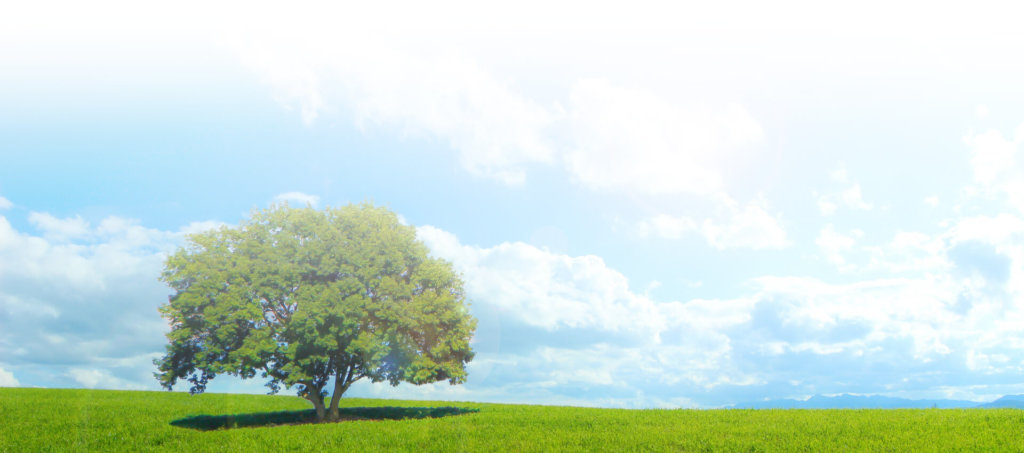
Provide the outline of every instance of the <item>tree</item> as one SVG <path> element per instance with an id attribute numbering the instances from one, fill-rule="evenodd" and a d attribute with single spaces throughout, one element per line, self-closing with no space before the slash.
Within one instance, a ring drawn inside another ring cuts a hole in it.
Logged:
<path id="1" fill-rule="evenodd" d="M 203 392 L 209 380 L 220 374 L 269 378 L 270 393 L 293 387 L 314 405 L 318 421 L 338 419 L 338 401 L 351 384 L 365 377 L 373 382 L 421 384 L 447 380 L 453 385 L 466 382 L 466 364 L 474 357 L 469 344 L 477 322 L 468 312 L 461 277 L 442 259 L 429 257 L 427 247 L 415 237 L 415 228 L 401 224 L 394 212 L 365 203 L 333 209 L 291 208 L 286 204 L 255 212 L 237 227 L 227 227 L 188 236 L 186 245 L 167 257 L 161 279 L 175 291 L 159 311 L 171 324 L 165 356 L 154 361 L 159 371 L 154 375 L 168 391 L 182 378 L 191 383 L 191 393 Z M 332 377 L 333 389 L 328 407 L 323 403 Z"/>

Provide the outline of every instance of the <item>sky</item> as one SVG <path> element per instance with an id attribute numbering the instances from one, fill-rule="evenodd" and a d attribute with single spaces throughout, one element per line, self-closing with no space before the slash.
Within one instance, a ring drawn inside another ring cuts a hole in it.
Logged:
<path id="1" fill-rule="evenodd" d="M 152 361 L 163 353 L 168 327 L 157 311 L 172 291 L 158 280 L 165 257 L 192 233 L 241 222 L 253 211 L 281 202 L 322 208 L 369 200 L 401 215 L 435 256 L 450 260 L 464 277 L 472 314 L 479 319 L 466 385 L 389 386 L 358 382 L 346 396 L 621 407 L 718 407 L 752 401 L 845 393 L 984 401 L 1024 392 L 1024 70 L 1018 14 L 1009 3 L 859 2 L 840 9 L 815 2 L 628 2 L 516 2 L 499 7 L 459 2 L 265 5 L 251 2 L 209 5 L 184 1 L 158 8 L 132 2 L 40 3 L 12 6 L 0 18 L 0 385 L 158 390 Z M 218 376 L 208 391 L 264 393 L 263 381 Z"/>

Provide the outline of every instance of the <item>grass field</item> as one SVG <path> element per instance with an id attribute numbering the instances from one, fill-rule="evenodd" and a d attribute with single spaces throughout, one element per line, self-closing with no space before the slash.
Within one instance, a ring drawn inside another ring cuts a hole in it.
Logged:
<path id="1" fill-rule="evenodd" d="M 848 451 L 1024 451 L 1024 411 L 1012 409 L 922 410 L 628 410 L 466 403 L 355 399 L 344 398 L 343 407 L 455 407 L 480 411 L 434 418 L 411 418 L 392 420 L 378 417 L 330 424 L 310 424 L 252 427 L 204 431 L 172 425 L 173 421 L 204 415 L 251 414 L 309 409 L 309 403 L 296 397 L 278 396 L 210 394 L 194 396 L 181 393 L 51 389 L 0 388 L 0 451 L 324 451 L 330 449 L 350 451 Z M 353 414 L 373 414 L 383 412 L 352 409 Z M 403 410 L 409 413 L 426 413 L 431 411 Z"/>

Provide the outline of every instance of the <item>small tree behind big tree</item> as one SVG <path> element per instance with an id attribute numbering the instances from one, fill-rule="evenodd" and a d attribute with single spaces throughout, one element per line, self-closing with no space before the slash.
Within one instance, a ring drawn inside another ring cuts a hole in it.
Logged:
<path id="1" fill-rule="evenodd" d="M 203 392 L 209 380 L 220 374 L 269 378 L 270 393 L 295 386 L 299 395 L 313 402 L 318 421 L 338 419 L 338 400 L 354 381 L 364 378 L 377 382 L 421 384 L 447 380 L 454 385 L 466 381 L 466 364 L 474 357 L 469 344 L 477 323 L 467 310 L 461 278 L 447 261 L 428 256 L 428 248 L 415 237 L 414 227 L 402 225 L 391 211 L 365 203 L 321 211 L 280 205 L 254 213 L 239 226 L 190 235 L 185 246 L 168 257 L 161 279 L 175 291 L 159 310 L 170 323 L 166 356 L 154 361 L 158 368 L 157 379 L 170 391 L 179 378 L 189 381 L 191 393 Z M 329 405 L 323 401 L 333 380 Z"/>

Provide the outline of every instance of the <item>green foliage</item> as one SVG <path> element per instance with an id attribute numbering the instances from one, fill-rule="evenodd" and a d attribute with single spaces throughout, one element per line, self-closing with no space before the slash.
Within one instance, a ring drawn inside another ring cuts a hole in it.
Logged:
<path id="1" fill-rule="evenodd" d="M 171 426 L 172 421 L 196 415 L 294 411 L 308 407 L 308 401 L 284 396 L 207 394 L 192 396 L 183 393 L 0 388 L 0 451 L 162 451 L 185 452 L 230 451 L 405 451 L 414 452 L 483 451 L 763 451 L 767 452 L 880 451 L 963 452 L 1024 450 L 1024 411 L 1012 409 L 822 410 L 627 410 L 472 403 L 457 403 L 461 408 L 479 408 L 481 412 L 449 417 L 376 421 L 364 420 L 329 423 L 202 431 Z M 344 399 L 347 407 L 436 407 L 453 405 L 445 402 Z"/>
<path id="2" fill-rule="evenodd" d="M 220 374 L 268 378 L 271 392 L 293 386 L 317 408 L 319 418 L 323 418 L 323 400 L 332 377 L 334 381 L 331 415 L 336 416 L 337 400 L 352 383 L 364 377 L 374 382 L 421 384 L 446 380 L 455 385 L 466 380 L 465 364 L 474 357 L 469 345 L 477 321 L 468 314 L 461 278 L 447 261 L 429 257 L 427 247 L 415 237 L 415 228 L 401 224 L 391 211 L 365 203 L 321 211 L 281 205 L 252 213 L 251 218 L 236 227 L 189 235 L 187 245 L 167 258 L 162 278 L 175 292 L 159 310 L 172 326 L 166 356 L 156 361 L 159 371 L 156 376 L 168 390 L 181 378 L 190 382 L 193 394 L 204 391 L 209 380 Z"/>

